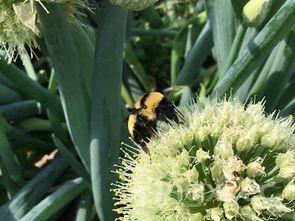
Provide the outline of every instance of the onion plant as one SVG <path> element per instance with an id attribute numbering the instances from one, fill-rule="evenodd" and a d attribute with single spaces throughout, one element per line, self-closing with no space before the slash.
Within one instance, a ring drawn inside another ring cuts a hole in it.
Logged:
<path id="1" fill-rule="evenodd" d="M 158 0 L 0 0 L 0 220 L 101 220 L 205 220 L 294 220 L 294 185 L 295 173 L 294 124 L 292 116 L 295 112 L 295 0 Z M 184 116 L 183 122 L 158 123 L 158 131 L 147 145 L 151 154 L 143 152 L 140 146 L 128 138 L 125 120 L 128 115 L 128 110 L 139 97 L 151 91 L 161 91 L 177 106 Z"/>

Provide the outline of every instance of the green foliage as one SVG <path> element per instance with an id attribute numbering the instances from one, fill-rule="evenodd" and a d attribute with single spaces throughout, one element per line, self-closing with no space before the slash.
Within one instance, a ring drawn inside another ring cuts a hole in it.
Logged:
<path id="1" fill-rule="evenodd" d="M 18 19 L 11 4 L 25 2 L 19 1 L 5 1 L 5 7 L 10 9 L 8 14 L 0 7 L 0 46 L 0 107 L 0 220 L 60 220 L 66 217 L 70 220 L 107 221 L 114 220 L 112 193 L 109 191 L 115 177 L 111 172 L 118 159 L 121 141 L 128 142 L 126 125 L 124 121 L 128 112 L 126 107 L 131 107 L 137 98 L 150 91 L 162 91 L 177 105 L 188 105 L 193 100 L 204 102 L 210 97 L 236 96 L 246 104 L 252 100 L 264 100 L 267 112 L 280 111 L 279 116 L 295 115 L 295 26 L 295 0 L 269 0 L 269 9 L 258 27 L 248 27 L 242 15 L 243 7 L 248 1 L 226 0 L 163 0 L 141 11 L 128 11 L 121 7 L 110 4 L 108 0 L 70 1 L 66 3 L 62 0 L 54 1 L 31 1 L 35 15 L 34 20 L 40 33 L 36 35 Z M 8 56 L 15 59 L 13 63 L 9 63 L 4 58 Z M 56 148 L 60 153 L 53 158 Z M 17 58 L 14 53 L 15 49 L 19 49 Z M 32 47 L 39 44 L 39 48 Z"/>

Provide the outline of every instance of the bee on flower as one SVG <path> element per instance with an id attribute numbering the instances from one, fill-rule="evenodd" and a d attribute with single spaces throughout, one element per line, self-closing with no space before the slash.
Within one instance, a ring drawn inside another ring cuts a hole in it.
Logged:
<path id="1" fill-rule="evenodd" d="M 292 217 L 294 212 L 295 149 L 294 125 L 291 118 L 277 119 L 274 114 L 267 116 L 262 103 L 250 104 L 246 107 L 234 99 L 229 101 L 209 101 L 203 105 L 197 105 L 182 112 L 185 121 L 181 124 L 172 124 L 162 130 L 158 130 L 157 135 L 152 137 L 147 146 L 150 154 L 145 154 L 145 151 L 125 148 L 125 157 L 118 168 L 119 179 L 114 190 L 116 211 L 121 214 L 119 220 L 155 221 L 160 220 L 184 220 L 188 221 L 209 220 L 265 220 Z"/>

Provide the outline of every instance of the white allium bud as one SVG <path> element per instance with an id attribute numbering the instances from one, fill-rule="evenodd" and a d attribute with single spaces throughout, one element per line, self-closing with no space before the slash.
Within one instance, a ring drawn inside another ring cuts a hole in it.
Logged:
<path id="1" fill-rule="evenodd" d="M 259 218 L 256 213 L 252 208 L 251 206 L 243 206 L 240 210 L 240 215 L 241 213 L 242 220 L 249 221 L 263 221 L 263 219 Z"/>
<path id="2" fill-rule="evenodd" d="M 263 21 L 267 14 L 268 10 L 268 4 L 269 0 L 251 0 L 244 6 L 243 11 L 243 16 L 246 23 L 247 24 L 252 27 L 256 27 L 260 25 Z"/>
<path id="3" fill-rule="evenodd" d="M 195 184 L 191 186 L 188 192 L 191 196 L 192 200 L 199 202 L 203 202 L 204 198 L 204 194 L 205 188 L 203 184 L 204 183 L 197 183 L 199 184 Z"/>
<path id="4" fill-rule="evenodd" d="M 262 145 L 268 147 L 268 148 L 272 148 L 278 144 L 278 139 L 277 134 L 269 133 L 267 134 L 266 134 L 262 137 L 261 142 Z"/>
<path id="5" fill-rule="evenodd" d="M 190 183 L 197 183 L 199 178 L 199 174 L 197 170 L 194 168 L 191 169 L 186 172 L 185 172 L 184 176 L 185 176 L 189 184 Z"/>
<path id="6" fill-rule="evenodd" d="M 289 182 L 282 192 L 282 197 L 287 200 L 290 201 L 295 201 L 295 180 L 293 180 Z"/>
<path id="7" fill-rule="evenodd" d="M 251 179 L 247 177 L 243 180 L 242 181 L 240 185 L 241 187 L 241 193 L 248 198 L 249 196 L 254 195 L 258 193 L 260 193 L 260 188 L 259 183 L 258 185 L 254 179 Z"/>
<path id="8" fill-rule="evenodd" d="M 224 159 L 228 159 L 230 157 L 234 155 L 233 144 L 225 139 L 220 139 L 222 140 L 218 140 L 218 141 L 214 148 L 214 153 L 216 156 L 220 156 Z"/>
<path id="9" fill-rule="evenodd" d="M 255 141 L 255 136 L 251 135 L 253 136 L 246 134 L 248 133 L 244 133 L 243 135 L 242 133 L 236 144 L 236 147 L 239 152 L 240 150 L 240 152 L 249 150 L 254 145 Z"/>
<path id="10" fill-rule="evenodd" d="M 276 197 L 269 197 L 269 198 L 261 196 L 262 195 L 256 195 L 251 198 L 251 205 L 254 210 L 259 214 L 260 214 L 264 211 L 266 211 L 270 213 L 271 215 L 279 217 L 286 213 L 294 212 L 293 211 L 293 210 L 289 208 L 282 203 L 282 198 Z"/>
<path id="11" fill-rule="evenodd" d="M 261 157 L 259 157 L 254 161 L 252 162 L 247 165 L 247 168 L 246 172 L 248 177 L 253 178 L 257 176 L 260 176 L 265 174 L 265 167 L 262 166 L 262 161 L 263 161 Z"/>
<path id="12" fill-rule="evenodd" d="M 202 214 L 200 213 L 195 213 L 197 214 L 193 214 L 190 216 L 188 221 L 203 221 L 203 217 L 204 218 Z"/>
<path id="13" fill-rule="evenodd" d="M 295 177 L 295 151 L 288 151 L 284 154 L 279 154 L 276 159 L 276 164 L 279 168 L 280 170 L 278 176 L 284 179 L 291 179 Z"/>
<path id="14" fill-rule="evenodd" d="M 239 190 L 237 183 L 233 181 L 228 181 L 219 189 L 218 187 L 216 192 L 217 196 L 217 199 L 222 202 L 230 202 L 234 200 Z"/>
<path id="15" fill-rule="evenodd" d="M 239 159 L 235 156 L 231 157 L 228 160 L 224 161 L 223 168 L 222 168 L 224 176 L 227 179 L 225 180 L 232 181 L 237 180 L 238 178 L 236 174 L 244 171 L 245 167 L 245 166 L 242 160 Z"/>
<path id="16" fill-rule="evenodd" d="M 227 219 L 231 220 L 237 216 L 239 212 L 239 204 L 237 202 L 233 200 L 234 201 L 229 202 L 225 202 L 223 205 L 223 209 L 224 209 L 225 216 Z"/>
<path id="17" fill-rule="evenodd" d="M 198 149 L 200 150 L 197 150 L 196 154 L 196 158 L 199 163 L 201 163 L 208 159 L 210 159 L 210 156 L 208 152 L 202 150 L 202 149 Z"/>
<path id="18" fill-rule="evenodd" d="M 216 221 L 222 221 L 224 218 L 224 213 L 222 208 L 218 207 L 213 207 L 215 208 L 208 209 L 207 212 L 207 216 L 205 218 L 209 220 Z"/>

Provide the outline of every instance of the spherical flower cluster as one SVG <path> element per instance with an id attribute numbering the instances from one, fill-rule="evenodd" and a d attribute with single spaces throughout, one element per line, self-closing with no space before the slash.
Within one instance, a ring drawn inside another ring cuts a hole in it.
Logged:
<path id="1" fill-rule="evenodd" d="M 144 9 L 154 4 L 160 0 L 110 0 L 110 1 L 112 4 L 120 6 L 128 9 L 131 10 L 139 11 Z"/>
<path id="2" fill-rule="evenodd" d="M 0 49 L 5 51 L 7 60 L 10 62 L 14 59 L 16 54 L 23 51 L 26 45 L 31 49 L 38 46 L 36 39 L 40 34 L 38 24 L 38 19 L 36 9 L 34 5 L 34 2 L 43 6 L 45 11 L 46 9 L 40 0 L 0 0 Z M 64 10 L 68 17 L 70 21 L 74 21 L 77 13 L 76 5 L 84 5 L 84 0 L 45 0 L 45 2 L 54 3 L 58 3 L 62 4 Z"/>
<path id="3" fill-rule="evenodd" d="M 265 116 L 262 103 L 251 104 L 246 107 L 236 101 L 209 102 L 204 105 L 195 105 L 183 111 L 184 119 L 182 123 L 172 125 L 161 131 L 147 143 L 149 153 L 129 147 L 124 150 L 125 155 L 116 171 L 119 175 L 119 179 L 114 190 L 116 203 L 116 211 L 121 215 L 117 220 L 160 221 L 188 221 L 211 220 L 215 221 L 228 220 L 251 220 L 261 221 L 281 218 L 284 220 L 294 216 L 295 196 L 295 142 L 294 127 L 292 119 L 278 119 L 275 114 Z"/>

